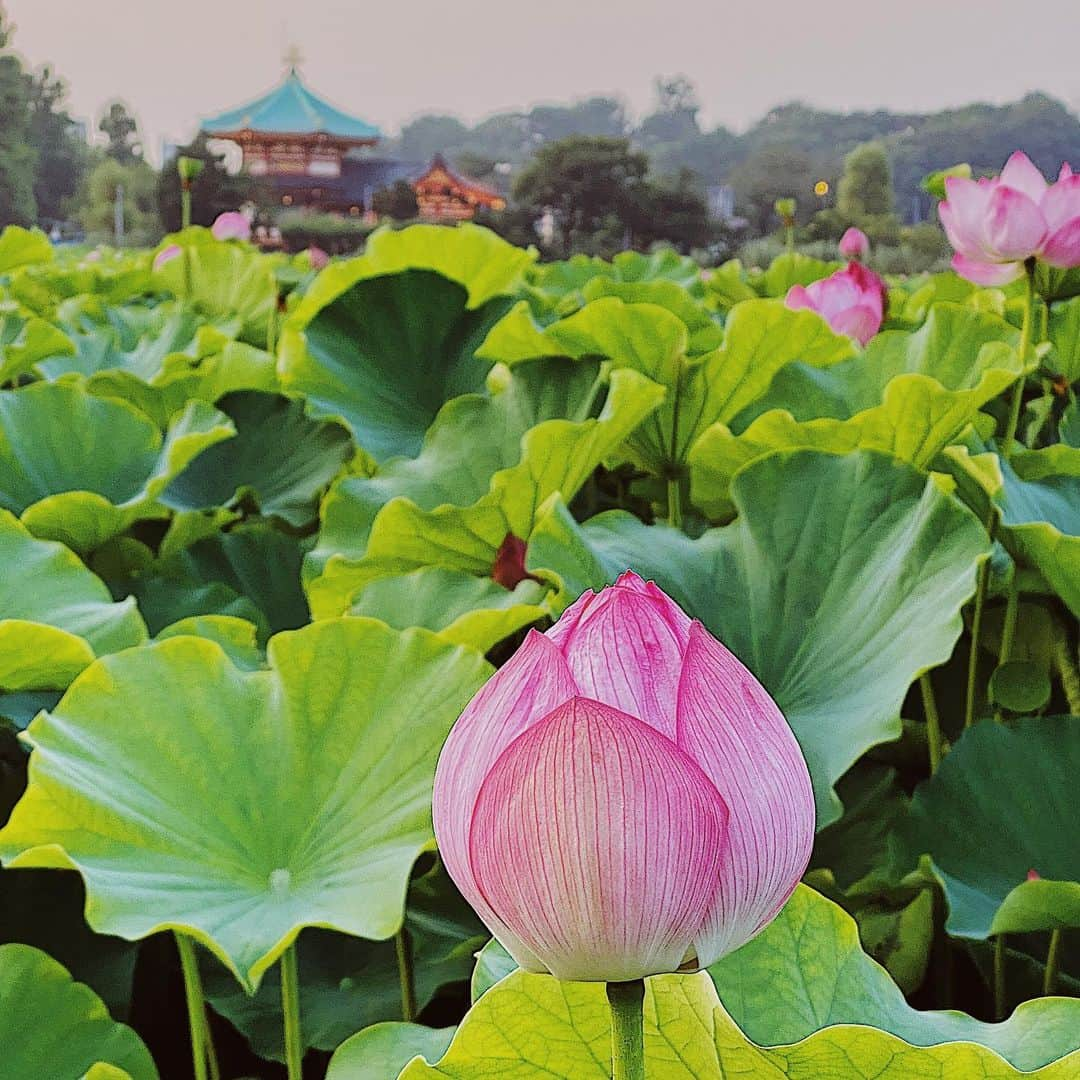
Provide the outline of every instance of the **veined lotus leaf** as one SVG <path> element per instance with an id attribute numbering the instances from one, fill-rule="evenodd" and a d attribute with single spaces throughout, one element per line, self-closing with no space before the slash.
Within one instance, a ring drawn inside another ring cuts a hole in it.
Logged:
<path id="1" fill-rule="evenodd" d="M 359 1028 L 401 1018 L 401 987 L 394 941 L 373 942 L 314 928 L 303 931 L 297 945 L 304 1044 L 331 1052 Z M 410 884 L 405 918 L 418 1004 L 422 1011 L 444 986 L 467 981 L 474 967 L 476 950 L 486 941 L 488 933 L 438 865 Z M 207 1000 L 243 1034 L 258 1056 L 284 1061 L 283 1029 L 279 971 L 272 968 L 254 996 L 249 996 L 220 965 L 204 954 L 202 967 Z M 414 1055 L 408 1054 L 399 1063 L 398 1070 Z"/>
<path id="2" fill-rule="evenodd" d="M 192 636 L 206 639 L 219 645 L 236 668 L 253 671 L 265 667 L 265 658 L 258 644 L 259 628 L 253 623 L 243 618 L 231 615 L 206 614 L 185 617 L 161 629 L 156 636 L 156 640 L 160 641 L 175 637 Z"/>
<path id="3" fill-rule="evenodd" d="M 24 318 L 16 314 L 0 314 L 0 385 L 14 381 L 31 370 L 41 358 L 74 353 L 75 347 L 67 335 L 49 322 L 36 317 Z"/>
<path id="4" fill-rule="evenodd" d="M 899 377 L 922 376 L 933 388 L 942 387 L 955 392 L 968 391 L 973 399 L 989 400 L 990 386 L 980 388 L 980 383 L 988 377 L 1000 384 L 996 392 L 1013 381 L 1022 368 L 1015 353 L 1019 343 L 1019 331 L 999 317 L 951 303 L 940 303 L 933 306 L 924 325 L 914 332 L 886 331 L 875 336 L 861 354 L 823 370 L 804 361 L 788 365 L 778 372 L 767 391 L 729 426 L 740 432 L 753 419 L 772 409 L 785 409 L 800 421 L 825 417 L 844 420 L 883 404 L 886 388 Z M 1012 374 L 1002 381 L 1004 371 Z"/>
<path id="5" fill-rule="evenodd" d="M 28 230 L 16 225 L 9 225 L 0 232 L 0 274 L 7 274 L 20 267 L 39 263 L 50 262 L 54 259 L 54 250 L 46 235 L 39 229 Z"/>
<path id="6" fill-rule="evenodd" d="M 1007 462 L 995 453 L 970 453 L 968 446 L 950 447 L 940 460 L 956 479 L 967 502 L 985 516 L 991 497 L 1000 517 L 997 536 L 1020 565 L 1034 568 L 1076 616 L 1080 617 L 1080 449 L 1059 444 L 1040 450 L 1015 452 Z"/>
<path id="7" fill-rule="evenodd" d="M 948 931 L 957 936 L 982 939 L 993 934 L 1080 926 L 1080 851 L 1075 841 L 1077 816 L 1080 806 L 1075 779 L 1080 765 L 1080 717 L 1022 718 L 1007 726 L 986 720 L 965 731 L 932 778 L 916 788 L 909 819 L 909 842 L 916 851 L 929 853 L 949 904 Z M 1027 880 L 1032 869 L 1040 879 Z"/>
<path id="8" fill-rule="evenodd" d="M 205 510 L 219 507 L 232 508 L 250 498 L 263 517 L 277 517 L 298 530 L 312 524 L 317 516 L 319 496 L 353 453 L 352 441 L 346 429 L 336 423 L 313 421 L 305 415 L 302 402 L 252 391 L 240 391 L 223 397 L 216 406 L 235 423 L 236 437 L 206 449 L 173 478 L 158 499 L 174 510 Z"/>
<path id="9" fill-rule="evenodd" d="M 780 301 L 752 300 L 738 305 L 728 314 L 723 345 L 699 357 L 688 357 L 689 332 L 685 323 L 668 309 L 649 303 L 628 304 L 615 297 L 599 298 L 569 317 L 541 329 L 523 301 L 493 329 L 477 355 L 511 364 L 540 356 L 605 357 L 614 368 L 632 368 L 665 387 L 667 395 L 661 407 L 626 441 L 625 456 L 655 475 L 669 475 L 683 470 L 690 449 L 704 431 L 716 422 L 728 422 L 764 393 L 778 370 L 799 360 L 812 365 L 831 365 L 852 354 L 853 346 L 848 338 L 835 335 L 824 321 L 812 312 L 787 310 Z"/>
<path id="10" fill-rule="evenodd" d="M 35 536 L 60 540 L 78 552 L 92 551 L 142 518 L 166 517 L 167 511 L 155 501 L 168 482 L 205 448 L 234 434 L 233 422 L 204 402 L 192 402 L 176 416 L 164 438 L 154 422 L 126 402 L 96 397 L 81 387 L 66 383 L 38 383 L 13 391 L 0 391 L 0 507 L 16 513 Z"/>
<path id="11" fill-rule="evenodd" d="M 946 1042 L 922 1048 L 874 1027 L 850 1024 L 821 1028 L 793 1046 L 763 1047 L 749 1040 L 723 1008 L 708 974 L 687 976 L 667 975 L 647 979 L 644 1007 L 645 1068 L 649 1075 L 671 1080 L 729 1080 L 734 1077 L 752 1077 L 756 1080 L 910 1080 L 914 1077 L 975 1077 L 988 1080 L 1036 1076 L 1041 1080 L 1068 1080 L 1080 1062 L 1074 1029 L 1068 1056 L 1055 1056 L 1063 1039 L 1059 1029 L 1045 1038 L 1035 1016 L 1027 1026 L 1032 1044 L 1024 1052 L 1047 1062 L 1035 1073 L 1017 1069 L 992 1049 L 970 1042 Z M 515 972 L 483 995 L 467 1014 L 444 1055 L 435 1065 L 418 1056 L 403 1069 L 398 1080 L 471 1079 L 485 1075 L 515 1080 L 611 1080 L 610 1011 L 601 984 L 560 982 L 551 977 Z M 1047 1012 L 1064 1005 L 1072 1017 L 1074 1002 L 1033 1002 L 1034 1011 Z M 339 1069 L 334 1080 L 360 1080 L 361 1073 Z"/>
<path id="12" fill-rule="evenodd" d="M 277 319 L 278 291 L 270 263 L 254 248 L 234 243 L 203 242 L 182 244 L 181 255 L 171 259 L 153 272 L 155 281 L 210 319 L 238 319 L 240 323 L 239 337 L 250 344 L 266 348 L 271 319 Z"/>
<path id="13" fill-rule="evenodd" d="M 102 1001 L 85 985 L 73 981 L 65 969 L 41 950 L 21 944 L 0 945 L 0 1044 L 3 1048 L 2 1074 L 12 1078 L 43 1078 L 127 1076 L 132 1080 L 158 1080 L 158 1072 L 145 1045 L 133 1030 L 112 1020 Z M 110 1067 L 113 1073 L 102 1072 L 97 1063 Z"/>
<path id="14" fill-rule="evenodd" d="M 1043 364 L 1056 375 L 1061 376 L 1070 384 L 1080 381 L 1080 295 L 1068 301 L 1052 305 L 1049 310 L 1047 336 L 1053 347 L 1051 354 Z"/>
<path id="15" fill-rule="evenodd" d="M 308 596 L 315 618 L 345 612 L 365 584 L 383 577 L 405 574 L 424 567 L 439 566 L 487 578 L 492 575 L 498 553 L 509 536 L 527 541 L 547 500 L 557 493 L 569 501 L 597 467 L 661 401 L 663 390 L 635 371 L 613 372 L 609 392 L 599 416 L 581 420 L 551 419 L 528 429 L 520 439 L 520 462 L 491 476 L 487 492 L 469 506 L 444 504 L 428 511 L 407 497 L 394 498 L 381 508 L 371 525 L 366 549 L 359 561 L 332 554 L 320 576 L 309 583 Z"/>
<path id="16" fill-rule="evenodd" d="M 351 429 L 359 445 L 377 460 L 419 452 L 424 434 L 445 402 L 458 395 L 482 390 L 490 365 L 474 357 L 478 346 L 512 301 L 498 295 L 477 308 L 469 308 L 466 287 L 428 270 L 411 270 L 358 279 L 343 292 L 334 294 L 303 323 L 298 314 L 315 303 L 319 281 L 301 304 L 283 335 L 279 364 L 280 381 L 286 393 L 305 395 L 309 413 L 316 418 L 341 420 Z M 349 264 L 328 268 L 320 278 L 333 271 L 347 272 Z"/>
<path id="17" fill-rule="evenodd" d="M 706 299 L 711 306 L 721 311 L 726 311 L 741 301 L 756 298 L 758 293 L 749 285 L 745 269 L 739 259 L 731 259 L 708 272 L 705 282 Z"/>
<path id="18" fill-rule="evenodd" d="M 41 714 L 25 732 L 32 747 L 28 788 L 0 835 L 0 855 L 7 865 L 77 869 L 87 885 L 87 922 L 97 931 L 135 940 L 169 927 L 189 933 L 211 949 L 250 991 L 304 926 L 320 926 L 378 940 L 393 935 L 401 924 L 409 873 L 418 854 L 433 845 L 429 804 L 435 763 L 449 727 L 492 669 L 477 652 L 447 645 L 424 630 L 395 631 L 374 620 L 347 617 L 276 635 L 268 644 L 268 671 L 241 672 L 212 641 L 184 635 L 98 661 L 79 677 L 53 712 Z"/>
<path id="19" fill-rule="evenodd" d="M 419 1024 L 398 1022 L 383 1022 L 366 1028 L 358 1032 L 339 1046 L 331 1059 L 325 1080 L 357 1080 L 368 1077 L 395 1077 L 417 1055 L 433 1061 L 441 1057 L 447 1050 L 457 1028 L 432 1029 Z"/>
<path id="20" fill-rule="evenodd" d="M 563 579 L 562 603 L 570 603 L 584 588 L 606 585 L 628 567 L 655 581 L 724 642 L 750 668 L 775 698 L 800 741 L 814 781 L 819 829 L 839 818 L 841 807 L 832 785 L 867 749 L 901 735 L 900 709 L 910 684 L 923 672 L 948 660 L 962 629 L 961 608 L 974 592 L 978 565 L 990 553 L 986 533 L 974 515 L 912 466 L 871 450 L 840 456 L 812 451 L 777 452 L 742 469 L 731 486 L 738 519 L 695 540 L 665 526 L 648 527 L 624 511 L 604 513 L 578 528 L 566 515 L 551 515 L 532 538 L 528 563 Z"/>
<path id="21" fill-rule="evenodd" d="M 766 271 L 753 281 L 761 296 L 783 299 L 794 285 L 809 285 L 816 281 L 828 277 L 845 266 L 844 262 L 835 260 L 827 261 L 796 252 L 786 252 L 773 259 Z"/>
<path id="22" fill-rule="evenodd" d="M 395 496 L 406 496 L 424 511 L 443 505 L 470 506 L 489 491 L 494 474 L 518 465 L 526 452 L 548 452 L 548 441 L 535 435 L 525 444 L 523 436 L 546 421 L 559 421 L 546 430 L 554 434 L 576 430 L 566 423 L 582 424 L 600 412 L 606 393 L 616 394 L 616 407 L 630 409 L 636 417 L 641 408 L 626 390 L 641 381 L 637 376 L 617 374 L 610 389 L 599 361 L 576 361 L 553 358 L 493 369 L 488 381 L 489 394 L 462 395 L 445 404 L 428 431 L 419 456 L 388 461 L 371 476 L 342 475 L 323 499 L 319 540 L 305 567 L 306 578 L 313 578 L 334 553 L 355 560 L 364 556 L 373 521 L 381 508 Z M 573 474 L 556 483 L 568 501 L 577 492 Z M 610 453 L 617 444 L 609 439 L 601 450 Z M 589 455 L 593 469 L 601 458 Z"/>
<path id="23" fill-rule="evenodd" d="M 35 539 L 11 513 L 0 509 L 0 690 L 62 689 L 98 656 L 146 642 L 148 632 L 131 597 L 115 604 L 106 586 L 69 549 L 58 543 Z"/>

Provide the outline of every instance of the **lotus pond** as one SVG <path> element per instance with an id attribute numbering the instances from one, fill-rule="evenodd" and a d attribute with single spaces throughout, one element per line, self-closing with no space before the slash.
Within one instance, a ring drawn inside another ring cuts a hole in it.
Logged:
<path id="1" fill-rule="evenodd" d="M 886 282 L 870 333 L 840 334 L 809 303 L 784 304 L 845 269 L 790 252 L 763 270 L 730 263 L 710 272 L 670 252 L 545 264 L 480 227 L 417 226 L 374 234 L 362 256 L 321 267 L 194 228 L 167 239 L 179 252 L 55 252 L 41 234 L 8 227 L 0 236 L 0 1078 L 170 1078 L 610 1078 L 612 1018 L 602 985 L 521 970 L 463 897 L 436 845 L 431 802 L 439 755 L 458 716 L 498 670 L 583 596 L 635 570 L 726 646 L 777 703 L 809 767 L 810 865 L 778 915 L 739 949 L 644 983 L 644 1060 L 649 1079 L 1080 1077 L 1080 406 L 1080 273 L 1030 261 L 1018 281 L 982 287 L 951 273 Z M 526 875 L 530 859 L 498 858 L 486 851 L 485 875 Z M 754 841 L 767 856 L 783 820 Z M 638 631 L 613 625 L 610 650 Z"/>

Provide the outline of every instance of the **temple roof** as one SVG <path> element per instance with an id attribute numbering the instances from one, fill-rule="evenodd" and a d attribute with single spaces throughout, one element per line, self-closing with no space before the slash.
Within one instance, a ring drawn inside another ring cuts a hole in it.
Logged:
<path id="1" fill-rule="evenodd" d="M 284 79 L 272 90 L 251 102 L 204 120 L 200 126 L 209 136 L 230 137 L 246 131 L 270 135 L 311 135 L 322 134 L 345 142 L 366 143 L 376 141 L 381 134 L 378 128 L 331 105 L 307 88 L 295 67 L 290 67 Z"/>

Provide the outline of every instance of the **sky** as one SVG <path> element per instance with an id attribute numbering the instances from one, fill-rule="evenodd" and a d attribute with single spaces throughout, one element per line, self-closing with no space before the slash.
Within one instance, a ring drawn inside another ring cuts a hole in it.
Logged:
<path id="1" fill-rule="evenodd" d="M 667 0 L 647 3 L 640 0 L 407 0 L 1 0 L 16 28 L 13 44 L 33 68 L 48 62 L 70 83 L 70 112 L 82 119 L 94 118 L 108 99 L 121 98 L 133 108 L 141 124 L 148 154 L 156 160 L 163 141 L 185 141 L 196 132 L 199 119 L 254 98 L 281 78 L 286 49 L 299 47 L 308 84 L 329 100 L 392 133 L 418 114 L 445 111 L 472 122 L 494 112 L 606 93 L 622 98 L 635 116 L 648 111 L 656 75 L 686 74 L 699 88 L 703 122 L 743 129 L 777 104 L 796 99 L 841 111 L 876 107 L 926 111 L 975 101 L 1004 102 L 1042 88 L 1080 112 L 1080 0 Z"/>

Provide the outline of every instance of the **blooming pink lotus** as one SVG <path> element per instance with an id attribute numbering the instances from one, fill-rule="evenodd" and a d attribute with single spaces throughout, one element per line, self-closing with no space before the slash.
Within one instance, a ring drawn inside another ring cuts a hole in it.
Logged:
<path id="1" fill-rule="evenodd" d="M 182 250 L 180 246 L 175 244 L 170 244 L 158 252 L 153 261 L 153 269 L 156 270 L 160 269 L 170 261 L 182 254 Z"/>
<path id="2" fill-rule="evenodd" d="M 793 310 L 808 309 L 815 311 L 826 320 L 835 332 L 844 334 L 864 345 L 879 331 L 884 316 L 886 293 L 885 284 L 879 276 L 858 262 L 850 262 L 847 268 L 836 272 L 827 278 L 816 281 L 807 286 L 797 285 L 791 287 L 785 301 L 787 307 Z"/>
<path id="3" fill-rule="evenodd" d="M 243 241 L 249 240 L 251 235 L 251 225 L 247 216 L 237 210 L 220 214 L 213 223 L 210 231 L 219 242 L 233 239 Z"/>
<path id="4" fill-rule="evenodd" d="M 855 260 L 865 259 L 869 252 L 869 239 L 863 231 L 855 227 L 849 227 L 842 236 L 839 243 L 839 251 L 844 258 Z"/>
<path id="5" fill-rule="evenodd" d="M 1038 258 L 1051 266 L 1067 269 L 1080 266 L 1080 174 L 1074 175 L 1068 163 L 1062 166 L 1058 180 L 1050 185 L 1025 153 L 1018 151 L 1010 157 L 999 177 L 974 180 L 961 177 L 945 178 L 946 200 L 939 205 L 939 216 L 955 253 L 952 265 L 958 274 L 979 285 L 1001 286 L 1022 276 L 1026 259 Z"/>
<path id="6" fill-rule="evenodd" d="M 752 938 L 780 911 L 808 863 L 814 832 L 814 800 L 806 764 L 792 732 L 769 694 L 733 655 L 654 584 L 628 572 L 598 594 L 586 592 L 545 635 L 533 630 L 516 654 L 476 695 L 450 733 L 437 768 L 433 803 L 435 831 L 445 866 L 469 902 L 522 968 L 568 980 L 627 981 L 658 973 L 702 968 Z"/>

